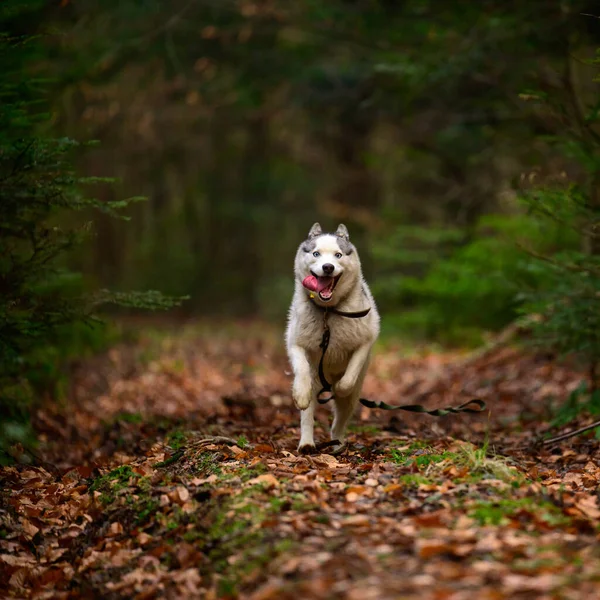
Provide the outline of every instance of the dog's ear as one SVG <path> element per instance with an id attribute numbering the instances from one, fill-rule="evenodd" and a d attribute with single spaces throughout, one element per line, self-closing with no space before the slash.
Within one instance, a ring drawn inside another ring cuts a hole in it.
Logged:
<path id="1" fill-rule="evenodd" d="M 308 234 L 308 239 L 311 239 L 318 236 L 322 234 L 322 229 L 319 223 L 317 222 L 315 223 L 314 223 L 310 230 Z"/>
<path id="2" fill-rule="evenodd" d="M 337 229 L 335 233 L 336 236 L 341 238 L 347 241 L 349 241 L 349 233 L 347 227 L 343 224 L 339 224 Z"/>

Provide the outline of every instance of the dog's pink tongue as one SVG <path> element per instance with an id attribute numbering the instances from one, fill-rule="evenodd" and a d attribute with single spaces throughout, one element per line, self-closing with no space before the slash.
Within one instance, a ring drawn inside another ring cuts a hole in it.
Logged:
<path id="1" fill-rule="evenodd" d="M 309 275 L 303 280 L 302 285 L 307 289 L 311 291 L 317 291 L 318 284 L 317 277 L 313 276 L 314 275 Z"/>
<path id="2" fill-rule="evenodd" d="M 310 275 L 303 280 L 302 285 L 309 290 L 314 291 L 320 292 L 331 284 L 333 277 L 318 277 Z"/>

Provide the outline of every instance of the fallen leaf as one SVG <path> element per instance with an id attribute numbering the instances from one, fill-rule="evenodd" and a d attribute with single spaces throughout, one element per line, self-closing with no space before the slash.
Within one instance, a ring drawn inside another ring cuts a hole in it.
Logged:
<path id="1" fill-rule="evenodd" d="M 250 486 L 255 485 L 261 485 L 267 490 L 269 490 L 280 486 L 278 479 L 271 473 L 266 473 L 268 474 L 263 474 L 251 479 L 246 484 Z"/>
<path id="2" fill-rule="evenodd" d="M 355 515 L 348 517 L 343 520 L 342 525 L 346 527 L 357 527 L 368 526 L 370 523 L 370 518 L 366 515 L 361 514 L 359 515 Z"/>
<path id="3" fill-rule="evenodd" d="M 110 525 L 108 535 L 113 537 L 122 534 L 124 530 L 122 524 L 118 522 L 114 522 Z"/>
<path id="4" fill-rule="evenodd" d="M 30 537 L 34 537 L 39 531 L 39 528 L 33 525 L 30 521 L 26 519 L 22 519 L 21 525 L 23 530 L 26 535 Z"/>
<path id="5" fill-rule="evenodd" d="M 597 520 L 600 519 L 600 508 L 598 507 L 597 496 L 588 495 L 581 498 L 576 501 L 575 506 L 586 516 L 591 519 Z"/>

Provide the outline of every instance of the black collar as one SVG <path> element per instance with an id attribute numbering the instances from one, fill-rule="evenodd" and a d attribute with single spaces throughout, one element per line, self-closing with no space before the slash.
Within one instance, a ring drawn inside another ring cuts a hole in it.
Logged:
<path id="1" fill-rule="evenodd" d="M 351 312 L 340 311 L 334 307 L 330 307 L 322 306 L 318 304 L 312 299 L 309 301 L 318 309 L 326 314 L 334 314 L 348 318 L 352 318 L 353 319 L 365 317 L 370 311 L 371 307 L 368 308 L 361 311 Z"/>

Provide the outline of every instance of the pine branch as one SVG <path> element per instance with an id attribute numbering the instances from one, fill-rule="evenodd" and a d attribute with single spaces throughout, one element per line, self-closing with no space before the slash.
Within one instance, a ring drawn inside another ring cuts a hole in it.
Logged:
<path id="1" fill-rule="evenodd" d="M 546 255 L 537 252 L 525 246 L 519 242 L 515 242 L 518 247 L 529 255 L 537 259 L 552 265 L 560 269 L 568 270 L 572 272 L 592 274 L 600 278 L 600 268 L 596 268 L 589 266 L 582 266 L 571 263 L 560 262 Z"/>

